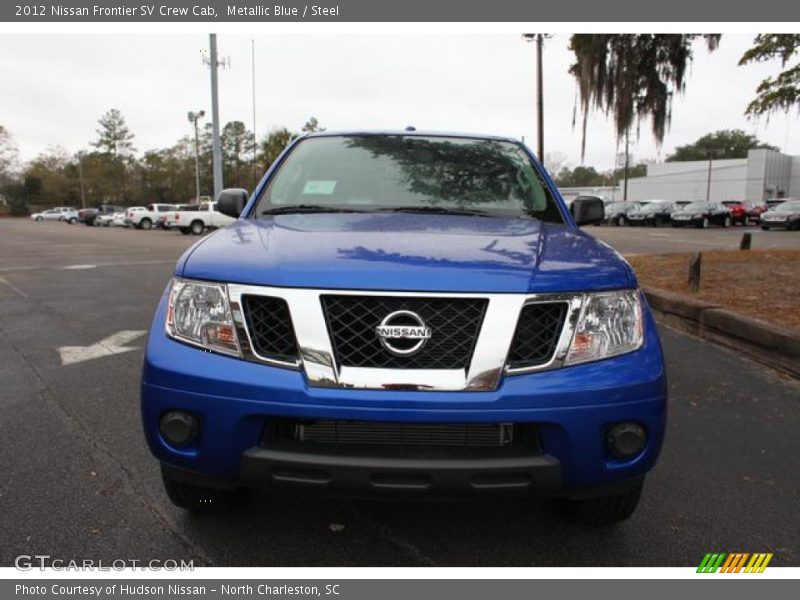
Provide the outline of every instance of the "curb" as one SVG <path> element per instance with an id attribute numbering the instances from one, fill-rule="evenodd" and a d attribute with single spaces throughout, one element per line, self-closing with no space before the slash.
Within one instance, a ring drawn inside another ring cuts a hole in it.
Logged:
<path id="1" fill-rule="evenodd" d="M 753 359 L 784 372 L 796 378 L 800 378 L 800 331 L 788 328 L 784 328 L 730 311 L 717 304 L 701 300 L 682 294 L 644 286 L 643 290 L 651 307 L 668 324 L 741 352 Z"/>

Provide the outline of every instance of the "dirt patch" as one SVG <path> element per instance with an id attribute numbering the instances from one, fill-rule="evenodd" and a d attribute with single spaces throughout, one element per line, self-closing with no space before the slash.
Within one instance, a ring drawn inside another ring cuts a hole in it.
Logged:
<path id="1" fill-rule="evenodd" d="M 719 304 L 727 309 L 781 326 L 800 330 L 800 250 L 760 250 L 740 251 L 703 251 L 700 291 L 696 294 L 690 294 L 688 284 L 688 265 L 695 254 L 642 255 L 632 256 L 627 259 L 633 267 L 641 284 L 674 292 L 685 293 L 699 299 Z"/>

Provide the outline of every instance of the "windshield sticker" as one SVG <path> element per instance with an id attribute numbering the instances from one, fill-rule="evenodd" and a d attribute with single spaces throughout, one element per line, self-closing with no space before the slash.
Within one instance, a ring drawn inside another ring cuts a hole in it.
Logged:
<path id="1" fill-rule="evenodd" d="M 307 181 L 303 190 L 303 195 L 333 195 L 337 182 L 330 180 L 310 180 Z"/>

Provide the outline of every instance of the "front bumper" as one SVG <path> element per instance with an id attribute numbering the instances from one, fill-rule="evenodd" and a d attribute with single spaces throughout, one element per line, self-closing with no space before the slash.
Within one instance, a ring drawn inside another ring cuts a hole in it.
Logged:
<path id="1" fill-rule="evenodd" d="M 505 377 L 497 390 L 484 392 L 443 392 L 360 390 L 309 386 L 302 372 L 258 364 L 199 350 L 167 338 L 163 330 L 165 303 L 162 299 L 148 340 L 141 391 L 143 424 L 149 447 L 164 466 L 193 482 L 225 487 L 291 483 L 340 492 L 359 491 L 371 493 L 414 491 L 430 495 L 477 494 L 498 491 L 551 494 L 575 494 L 637 480 L 653 467 L 662 446 L 666 417 L 666 381 L 662 353 L 651 314 L 645 309 L 645 345 L 638 351 L 611 359 L 553 370 Z M 540 439 L 541 451 L 502 456 L 442 455 L 422 459 L 392 454 L 391 449 L 373 447 L 360 453 L 312 452 L 266 447 L 262 443 L 266 424 L 277 418 L 323 419 L 423 423 L 534 423 Z M 631 460 L 616 460 L 605 447 L 604 434 L 612 424 L 631 420 L 643 426 L 649 437 L 641 453 Z M 158 422 L 167 410 L 187 410 L 198 417 L 202 428 L 196 441 L 187 448 L 175 449 L 160 436 Z"/>
<path id="2" fill-rule="evenodd" d="M 799 220 L 797 219 L 791 219 L 769 220 L 762 218 L 760 224 L 765 227 L 784 228 L 789 228 L 797 224 Z"/>

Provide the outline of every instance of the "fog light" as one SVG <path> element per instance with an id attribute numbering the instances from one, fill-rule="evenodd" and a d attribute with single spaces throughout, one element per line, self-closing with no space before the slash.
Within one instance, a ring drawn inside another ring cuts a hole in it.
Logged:
<path id="1" fill-rule="evenodd" d="M 175 447 L 180 448 L 187 446 L 195 440 L 199 432 L 199 424 L 197 418 L 188 412 L 180 411 L 170 411 L 163 414 L 160 420 L 160 432 L 164 439 L 171 445 Z"/>
<path id="2" fill-rule="evenodd" d="M 624 422 L 613 426 L 608 432 L 606 436 L 606 445 L 613 456 L 619 459 L 631 459 L 640 453 L 644 447 L 647 440 L 647 435 L 643 427 L 634 422 Z"/>

